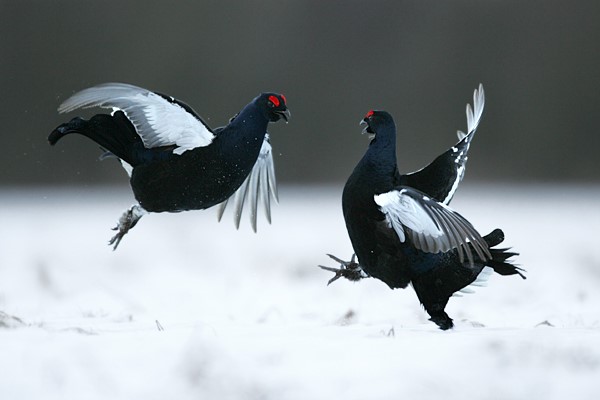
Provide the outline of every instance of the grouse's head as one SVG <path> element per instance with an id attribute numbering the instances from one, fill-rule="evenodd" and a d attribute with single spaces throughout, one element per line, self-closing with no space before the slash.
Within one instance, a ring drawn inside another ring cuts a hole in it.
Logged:
<path id="1" fill-rule="evenodd" d="M 285 96 L 283 94 L 271 93 L 264 93 L 259 96 L 258 101 L 259 105 L 261 105 L 266 112 L 266 115 L 269 121 L 274 122 L 278 121 L 282 118 L 287 122 L 291 114 L 287 107 L 286 100 Z"/>
<path id="2" fill-rule="evenodd" d="M 370 140 L 374 138 L 386 128 L 390 127 L 394 128 L 394 122 L 392 116 L 388 112 L 375 110 L 370 110 L 360 122 L 361 125 L 365 124 L 366 125 L 362 132 L 363 134 L 368 132 Z M 395 133 L 395 129 L 393 132 Z"/>

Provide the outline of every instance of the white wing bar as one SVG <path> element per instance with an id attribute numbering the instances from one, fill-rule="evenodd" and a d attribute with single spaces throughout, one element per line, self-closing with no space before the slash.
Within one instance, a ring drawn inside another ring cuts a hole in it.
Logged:
<path id="1" fill-rule="evenodd" d="M 163 97 L 151 91 L 133 85 L 121 83 L 106 83 L 79 91 L 59 105 L 58 112 L 65 113 L 80 108 L 88 108 L 93 107 L 110 108 L 122 110 L 135 127 L 144 144 L 148 148 L 177 145 L 173 152 L 177 154 L 199 147 L 207 146 L 214 138 L 213 132 L 198 118 L 173 101 L 169 101 Z"/>
<path id="2" fill-rule="evenodd" d="M 456 248 L 461 262 L 464 262 L 464 253 L 472 266 L 473 258 L 471 248 L 475 251 L 480 259 L 485 260 L 492 259 L 487 243 L 467 220 L 459 214 L 443 204 L 429 198 L 421 192 L 408 187 L 400 187 L 395 190 L 375 196 L 374 200 L 378 204 L 390 227 L 394 229 L 401 242 L 405 242 L 409 238 L 416 248 L 429 253 L 447 252 Z"/>

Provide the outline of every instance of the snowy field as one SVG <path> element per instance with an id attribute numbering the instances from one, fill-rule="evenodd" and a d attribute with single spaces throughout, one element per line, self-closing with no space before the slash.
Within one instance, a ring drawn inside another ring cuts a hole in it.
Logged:
<path id="1" fill-rule="evenodd" d="M 283 188 L 270 227 L 260 214 L 258 235 L 253 234 L 246 217 L 239 231 L 234 228 L 230 210 L 218 224 L 215 210 L 145 216 L 114 252 L 106 245 L 118 216 L 134 201 L 128 191 L 103 188 L 79 188 L 69 191 L 0 189 L 0 399 L 250 399 L 301 400 L 324 399 L 598 399 L 600 386 L 600 187 L 488 186 L 474 185 L 461 187 L 452 205 L 484 234 L 499 226 L 507 233 L 505 243 L 521 253 L 517 260 L 527 271 L 528 280 L 495 275 L 475 293 L 453 298 L 447 308 L 457 327 L 445 333 L 429 322 L 412 289 L 391 291 L 381 282 L 371 279 L 356 283 L 341 280 L 327 287 L 330 274 L 317 268 L 317 264 L 336 265 L 324 255 L 329 252 L 346 259 L 352 254 L 340 207 L 341 188 Z"/>

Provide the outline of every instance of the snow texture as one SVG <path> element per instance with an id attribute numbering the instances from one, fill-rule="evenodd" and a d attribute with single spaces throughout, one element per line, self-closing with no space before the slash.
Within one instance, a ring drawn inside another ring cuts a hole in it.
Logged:
<path id="1" fill-rule="evenodd" d="M 349 259 L 352 252 L 344 225 L 340 206 L 341 188 L 281 188 L 281 204 L 273 209 L 273 224 L 254 234 L 247 223 L 237 232 L 230 223 L 216 223 L 216 210 L 148 215 L 129 233 L 115 253 L 106 243 L 123 208 L 134 201 L 127 192 L 88 188 L 68 191 L 0 189 L 0 399 L 274 399 L 278 400 L 309 399 L 597 399 L 600 377 L 600 257 L 597 233 L 600 227 L 599 187 L 498 187 L 477 185 L 478 190 L 462 187 L 453 203 L 484 234 L 499 226 L 506 232 L 505 244 L 522 253 L 518 260 L 529 278 L 490 276 L 487 287 L 475 287 L 477 293 L 451 299 L 446 311 L 455 319 L 456 327 L 444 333 L 428 320 L 412 289 L 392 291 L 374 278 L 355 283 L 341 280 L 327 287 L 330 275 L 316 266 L 332 264 L 325 252 Z"/>

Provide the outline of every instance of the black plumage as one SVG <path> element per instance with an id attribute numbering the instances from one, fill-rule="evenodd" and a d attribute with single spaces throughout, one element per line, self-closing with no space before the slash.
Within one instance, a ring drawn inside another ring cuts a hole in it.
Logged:
<path id="1" fill-rule="evenodd" d="M 404 288 L 410 283 L 432 320 L 443 330 L 453 327 L 452 319 L 443 311 L 451 295 L 474 282 L 486 266 L 503 275 L 522 275 L 521 270 L 507 260 L 517 253 L 495 247 L 504 240 L 504 233 L 498 228 L 483 238 L 465 218 L 447 206 L 464 174 L 467 152 L 483 111 L 484 99 L 482 86 L 474 93 L 474 110 L 467 106 L 468 134 L 458 133 L 460 141 L 426 167 L 413 173 L 402 175 L 398 172 L 396 156 L 396 128 L 392 116 L 384 111 L 370 111 L 361 122 L 366 124 L 365 132 L 370 134 L 371 140 L 368 149 L 346 182 L 342 198 L 343 211 L 349 236 L 358 261 L 345 262 L 331 256 L 342 264 L 340 269 L 321 267 L 336 273 L 330 283 L 340 277 L 356 280 L 371 276 L 381 280 L 391 288 Z"/>
<path id="2" fill-rule="evenodd" d="M 98 114 L 87 120 L 77 117 L 55 129 L 47 138 L 52 146 L 67 134 L 76 133 L 86 136 L 97 143 L 110 154 L 118 158 L 130 175 L 130 184 L 138 203 L 124 213 L 115 229 L 117 233 L 109 243 L 117 247 L 121 239 L 146 212 L 175 212 L 204 209 L 220 204 L 219 219 L 229 198 L 236 198 L 235 222 L 238 226 L 244 202 L 250 202 L 251 222 L 256 232 L 257 202 L 262 199 L 270 223 L 270 201 L 277 198 L 272 154 L 267 131 L 268 124 L 282 118 L 288 121 L 289 113 L 284 95 L 274 93 L 262 93 L 250 102 L 224 127 L 211 129 L 193 109 L 184 103 L 169 96 L 123 83 L 108 83 L 79 91 L 60 105 L 59 112 L 69 112 L 79 108 L 100 107 L 116 110 L 111 114 Z"/>

